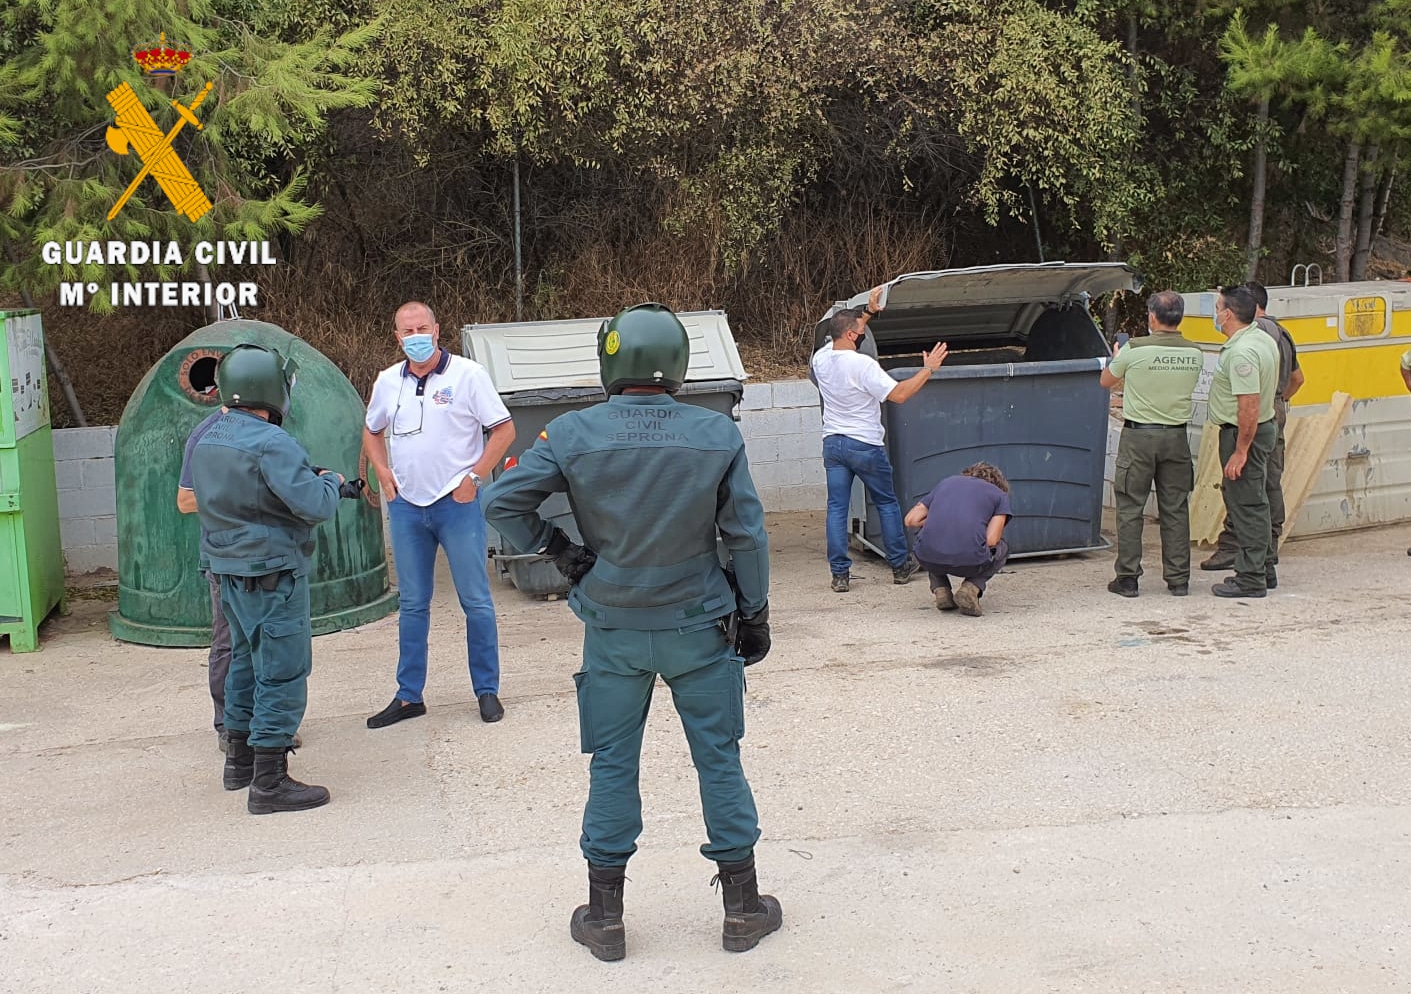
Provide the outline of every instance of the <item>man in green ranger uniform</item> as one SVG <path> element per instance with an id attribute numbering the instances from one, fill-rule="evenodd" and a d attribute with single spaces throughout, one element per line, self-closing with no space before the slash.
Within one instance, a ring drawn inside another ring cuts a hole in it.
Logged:
<path id="1" fill-rule="evenodd" d="M 1266 472 L 1266 490 L 1269 500 L 1271 527 L 1271 563 L 1277 567 L 1279 546 L 1285 523 L 1285 505 L 1282 488 L 1282 479 L 1285 451 L 1285 430 L 1289 402 L 1302 386 L 1305 378 L 1298 361 L 1296 344 L 1288 330 L 1266 313 L 1269 296 L 1267 288 L 1254 280 L 1245 284 L 1254 297 L 1256 305 L 1255 323 L 1275 341 L 1279 355 L 1279 371 L 1274 403 L 1275 418 L 1278 431 Z M 1237 544 L 1228 517 L 1217 540 L 1216 552 L 1199 564 L 1202 570 L 1229 570 L 1234 564 Z"/>
<path id="2" fill-rule="evenodd" d="M 1222 288 L 1216 300 L 1215 323 L 1227 339 L 1219 355 L 1208 399 L 1209 425 L 1219 431 L 1219 454 L 1224 469 L 1223 498 L 1237 545 L 1234 576 L 1212 586 L 1212 593 L 1221 597 L 1263 597 L 1277 581 L 1271 558 L 1271 526 L 1265 476 L 1269 457 L 1277 438 L 1274 403 L 1279 371 L 1279 352 L 1274 340 L 1255 323 L 1256 301 L 1246 286 Z"/>
<path id="3" fill-rule="evenodd" d="M 296 365 L 273 350 L 240 344 L 222 357 L 215 374 L 222 404 L 229 409 L 203 435 L 191 454 L 191 475 L 202 526 L 201 551 L 221 585 L 222 606 L 231 628 L 232 656 L 226 683 L 224 723 L 228 737 L 223 784 L 228 791 L 249 787 L 247 809 L 252 814 L 302 810 L 328 803 L 330 793 L 323 787 L 302 784 L 288 776 L 287 756 L 307 705 L 306 681 L 311 669 L 311 630 L 308 571 L 313 526 L 335 516 L 340 495 L 356 497 L 358 481 L 344 483 L 340 475 L 312 467 L 303 448 L 280 426 L 290 407 Z"/>
<path id="4" fill-rule="evenodd" d="M 1186 430 L 1193 411 L 1192 396 L 1204 364 L 1200 347 L 1180 335 L 1179 327 L 1184 315 L 1183 297 L 1173 291 L 1161 291 L 1147 300 L 1149 336 L 1130 341 L 1101 373 L 1100 384 L 1109 389 L 1125 382 L 1123 397 L 1124 426 L 1120 439 L 1113 486 L 1117 520 L 1116 578 L 1107 585 L 1110 591 L 1126 597 L 1137 597 L 1142 555 L 1143 511 L 1154 481 L 1160 528 L 1164 580 L 1173 596 L 1187 596 L 1191 564 L 1188 501 L 1194 486 L 1194 469 Z"/>
<path id="5" fill-rule="evenodd" d="M 672 398 L 685 379 L 691 346 L 685 328 L 668 308 L 649 302 L 624 310 L 600 328 L 597 348 L 606 402 L 553 419 L 529 450 L 485 492 L 485 518 L 514 546 L 551 557 L 571 583 L 568 605 L 585 625 L 583 668 L 576 675 L 582 752 L 593 754 L 580 846 L 588 865 L 589 903 L 574 910 L 570 934 L 602 961 L 624 958 L 623 892 L 626 866 L 642 828 L 639 768 L 644 725 L 658 674 L 670 688 L 697 771 L 708 840 L 700 852 L 718 864 L 725 911 L 721 945 L 728 951 L 746 951 L 783 924 L 778 900 L 758 893 L 753 851 L 760 834 L 755 804 L 741 765 L 739 743 L 743 735 L 743 667 L 764 658 L 770 647 L 768 616 L 768 547 L 763 510 L 749 473 L 742 436 L 731 418 Z M 554 492 L 567 492 L 586 549 L 536 512 Z M 717 557 L 717 531 L 733 558 L 734 584 Z"/>

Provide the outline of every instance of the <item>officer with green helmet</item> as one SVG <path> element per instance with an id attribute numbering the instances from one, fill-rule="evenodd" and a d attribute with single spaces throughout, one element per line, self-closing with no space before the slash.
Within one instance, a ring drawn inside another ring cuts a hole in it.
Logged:
<path id="1" fill-rule="evenodd" d="M 202 526 L 201 553 L 220 580 L 222 605 L 231 628 L 232 656 L 226 684 L 224 724 L 229 738 L 223 776 L 226 790 L 249 788 L 247 808 L 253 814 L 309 809 L 329 802 L 325 787 L 302 784 L 288 776 L 287 756 L 307 705 L 306 682 L 311 669 L 311 633 L 308 572 L 314 526 L 335 516 L 340 496 L 357 497 L 362 480 L 345 483 L 340 475 L 311 466 L 305 450 L 281 426 L 289 410 L 297 365 L 277 351 L 241 344 L 222 357 L 215 374 L 222 405 L 230 409 L 211 426 L 191 452 L 191 475 Z"/>
<path id="2" fill-rule="evenodd" d="M 573 912 L 570 934 L 602 961 L 624 958 L 623 894 L 625 869 L 643 825 L 638 780 L 642 737 L 655 680 L 661 675 L 670 689 L 696 766 L 708 839 L 700 852 L 718 864 L 725 911 L 721 945 L 729 951 L 746 951 L 783 924 L 778 900 L 758 893 L 753 851 L 760 834 L 756 807 L 740 762 L 745 667 L 769 652 L 767 539 L 762 506 L 749 473 L 742 436 L 730 417 L 673 399 L 686 376 L 691 345 L 678 317 L 661 304 L 645 303 L 626 309 L 600 327 L 597 348 L 606 401 L 553 419 L 531 448 L 485 492 L 485 518 L 513 545 L 549 556 L 570 581 L 569 606 L 585 625 L 583 668 L 576 674 L 582 752 L 593 754 L 580 846 L 588 864 L 589 902 Z M 554 492 L 567 492 L 585 546 L 579 546 L 536 510 Z M 717 556 L 717 532 L 733 559 L 733 583 Z"/>

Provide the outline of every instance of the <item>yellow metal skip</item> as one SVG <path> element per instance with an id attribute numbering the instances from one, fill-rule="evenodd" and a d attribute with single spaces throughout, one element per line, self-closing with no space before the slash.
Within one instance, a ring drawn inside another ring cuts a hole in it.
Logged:
<path id="1" fill-rule="evenodd" d="M 1295 341 L 1306 382 L 1294 399 L 1293 406 L 1328 404 L 1334 392 L 1344 391 L 1357 400 L 1408 395 L 1399 371 L 1399 358 L 1411 345 L 1411 281 L 1367 281 L 1296 287 L 1269 287 L 1268 313 L 1286 327 Z M 1225 340 L 1213 325 L 1214 291 L 1183 294 L 1187 313 L 1181 327 L 1186 337 L 1205 344 L 1217 345 Z"/>

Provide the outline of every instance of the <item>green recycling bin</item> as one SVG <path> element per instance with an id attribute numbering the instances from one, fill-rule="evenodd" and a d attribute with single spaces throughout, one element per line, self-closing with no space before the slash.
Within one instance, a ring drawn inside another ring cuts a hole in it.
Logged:
<path id="1" fill-rule="evenodd" d="M 65 583 L 41 315 L 37 310 L 0 311 L 5 343 L 0 352 L 0 483 L 0 635 L 8 635 L 12 652 L 30 652 L 38 649 L 38 627 L 55 607 L 64 608 Z"/>
<path id="2" fill-rule="evenodd" d="M 213 376 L 220 357 L 238 344 L 253 344 L 275 349 L 298 362 L 297 382 L 285 428 L 304 446 L 312 462 L 354 478 L 358 473 L 365 408 L 354 387 L 331 361 L 300 339 L 270 323 L 239 319 L 216 322 L 189 335 L 148 371 L 125 407 L 115 440 L 119 590 L 118 608 L 109 615 L 110 632 L 119 640 L 158 646 L 209 646 L 212 622 L 208 584 L 199 571 L 199 516 L 180 514 L 175 503 L 184 446 L 192 428 L 220 406 Z M 397 607 L 397 593 L 390 589 L 381 514 L 369 500 L 343 500 L 335 517 L 315 528 L 310 591 L 314 635 L 351 628 L 384 617 Z"/>

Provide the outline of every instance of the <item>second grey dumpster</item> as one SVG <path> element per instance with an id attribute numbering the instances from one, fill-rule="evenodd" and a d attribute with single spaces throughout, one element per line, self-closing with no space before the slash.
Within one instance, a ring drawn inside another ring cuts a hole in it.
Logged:
<path id="1" fill-rule="evenodd" d="M 597 354 L 597 334 L 605 318 L 465 325 L 462 330 L 463 353 L 485 367 L 514 420 L 516 434 L 506 460 L 513 460 L 530 447 L 549 422 L 560 415 L 604 401 Z M 744 370 L 724 311 L 679 312 L 692 346 L 685 384 L 675 395 L 678 400 L 703 406 L 738 419 L 736 410 L 743 393 Z M 551 563 L 511 546 L 491 528 L 487 539 L 501 575 L 506 576 L 523 592 L 540 598 L 567 593 L 568 583 Z M 575 542 L 582 540 L 565 495 L 556 493 L 543 504 L 540 513 L 563 528 Z"/>
<path id="2" fill-rule="evenodd" d="M 1141 288 L 1141 275 L 1123 263 L 1054 263 L 979 267 L 907 274 L 888 282 L 882 313 L 869 322 L 868 348 L 899 383 L 920 369 L 919 353 L 943 340 L 950 347 L 947 359 L 922 390 L 904 405 L 883 404 L 883 418 L 897 496 L 905 511 L 942 479 L 981 459 L 999 467 L 1011 483 L 1014 515 L 1005 533 L 1013 558 L 1108 548 L 1101 532 L 1103 475 L 1110 401 L 1098 377 L 1111 353 L 1087 306 L 1090 296 Z M 882 555 L 880 522 L 869 498 L 854 496 L 849 529 L 864 546 Z M 869 297 L 865 292 L 830 308 L 825 319 L 841 308 L 863 306 Z M 826 340 L 821 322 L 815 335 L 815 349 Z"/>

